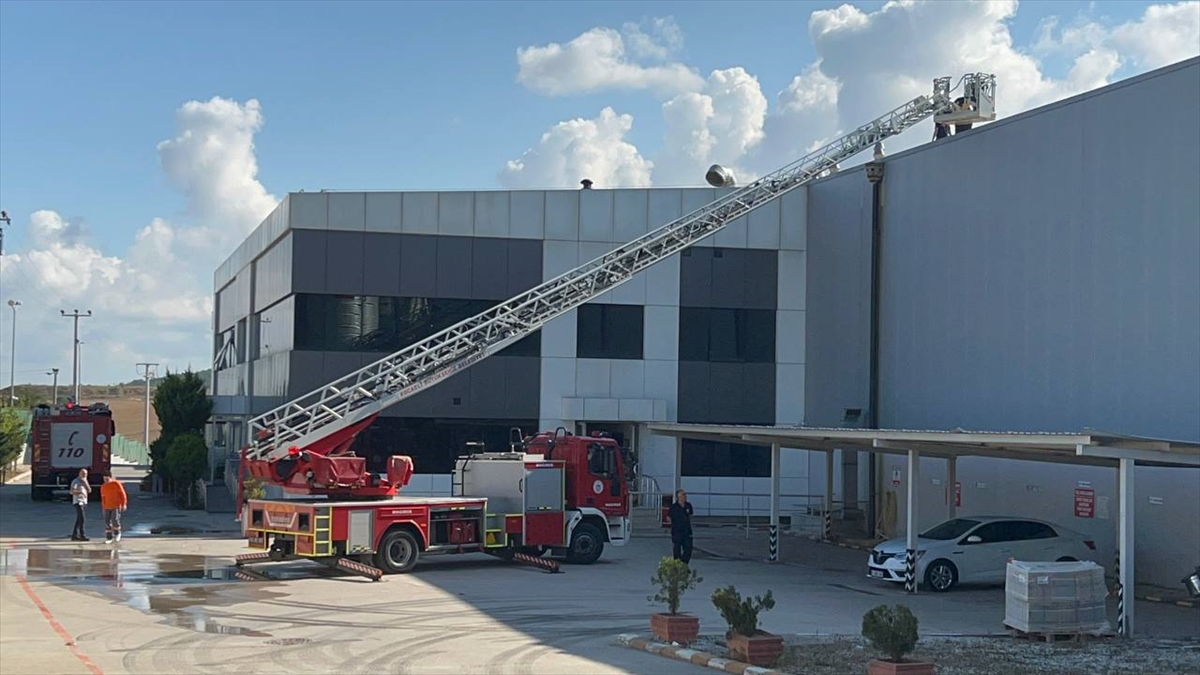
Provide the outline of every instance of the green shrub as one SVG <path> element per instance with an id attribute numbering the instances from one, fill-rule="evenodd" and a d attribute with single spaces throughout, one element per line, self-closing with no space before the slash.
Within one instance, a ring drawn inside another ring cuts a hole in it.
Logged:
<path id="1" fill-rule="evenodd" d="M 712 595 L 712 602 L 720 612 L 732 632 L 748 637 L 756 635 L 758 631 L 758 616 L 761 611 L 772 609 L 775 605 L 771 590 L 767 591 L 765 595 L 756 597 L 748 597 L 744 601 L 733 585 L 715 590 Z"/>
<path id="2" fill-rule="evenodd" d="M 681 596 L 685 592 L 696 587 L 702 580 L 698 573 L 683 562 L 672 557 L 665 557 L 660 560 L 656 573 L 650 581 L 659 587 L 659 591 L 649 599 L 667 605 L 669 614 L 674 615 L 678 613 Z"/>
<path id="3" fill-rule="evenodd" d="M 893 607 L 880 605 L 864 614 L 862 622 L 862 634 L 871 644 L 876 649 L 888 656 L 889 660 L 897 663 L 914 650 L 918 639 L 918 619 L 906 606 L 898 604 Z"/>

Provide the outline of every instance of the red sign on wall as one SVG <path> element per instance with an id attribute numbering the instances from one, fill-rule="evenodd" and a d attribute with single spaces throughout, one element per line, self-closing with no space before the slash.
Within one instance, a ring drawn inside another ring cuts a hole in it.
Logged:
<path id="1" fill-rule="evenodd" d="M 1093 487 L 1076 487 L 1074 493 L 1075 516 L 1079 518 L 1093 518 L 1095 510 L 1095 492 Z"/>

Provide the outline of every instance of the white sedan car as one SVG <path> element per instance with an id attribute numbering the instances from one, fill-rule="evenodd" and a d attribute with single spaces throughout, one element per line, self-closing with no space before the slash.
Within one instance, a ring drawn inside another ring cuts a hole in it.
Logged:
<path id="1" fill-rule="evenodd" d="M 1043 562 L 1093 560 L 1096 554 L 1095 542 L 1076 532 L 1052 523 L 1028 518 L 984 516 L 971 516 L 948 520 L 919 535 L 917 542 L 916 577 L 922 586 L 940 592 L 949 590 L 959 583 L 1005 583 L 1007 561 L 1012 560 Z M 904 582 L 906 541 L 903 537 L 879 543 L 871 552 L 868 561 L 868 576 L 894 582 Z"/>

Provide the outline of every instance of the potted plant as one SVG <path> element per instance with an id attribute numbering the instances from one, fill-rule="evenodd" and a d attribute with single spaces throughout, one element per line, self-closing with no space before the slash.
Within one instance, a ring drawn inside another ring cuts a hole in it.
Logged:
<path id="1" fill-rule="evenodd" d="M 726 642 L 730 652 L 736 658 L 756 666 L 767 667 L 772 666 L 783 652 L 783 637 L 758 629 L 758 616 L 761 611 L 772 609 L 776 605 L 770 590 L 764 595 L 743 600 L 733 585 L 715 590 L 712 595 L 712 601 L 728 625 L 729 629 L 726 634 Z"/>
<path id="2" fill-rule="evenodd" d="M 885 655 L 887 659 L 872 659 L 868 664 L 867 675 L 934 675 L 935 669 L 933 663 L 905 659 L 904 657 L 915 649 L 918 639 L 918 619 L 906 606 L 898 604 L 893 607 L 880 605 L 864 614 L 862 622 L 862 634 L 874 648 Z"/>
<path id="3" fill-rule="evenodd" d="M 659 587 L 659 591 L 649 599 L 667 604 L 667 613 L 656 613 L 651 616 L 651 627 L 653 636 L 661 640 L 687 645 L 695 640 L 699 631 L 699 617 L 679 613 L 680 600 L 683 593 L 697 586 L 702 580 L 698 573 L 683 562 L 672 557 L 665 557 L 660 560 L 656 573 L 650 580 Z"/>

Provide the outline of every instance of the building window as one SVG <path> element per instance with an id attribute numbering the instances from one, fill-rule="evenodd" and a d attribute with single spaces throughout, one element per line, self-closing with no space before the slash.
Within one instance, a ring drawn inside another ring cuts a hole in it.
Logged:
<path id="1" fill-rule="evenodd" d="M 298 350 L 333 351 L 395 352 L 489 309 L 498 303 L 494 301 L 444 298 L 296 294 L 295 345 Z M 540 332 L 535 332 L 498 353 L 508 356 L 540 356 Z"/>
<path id="2" fill-rule="evenodd" d="M 770 477 L 770 447 L 690 439 L 682 439 L 681 471 L 683 476 L 710 477 Z"/>
<path id="3" fill-rule="evenodd" d="M 584 304 L 577 309 L 577 339 L 576 356 L 581 358 L 643 359 L 644 307 L 639 305 L 597 304 Z"/>
<path id="4" fill-rule="evenodd" d="M 742 363 L 773 363 L 775 359 L 775 310 L 701 308 L 681 307 L 679 327 L 680 334 L 679 357 L 681 361 L 696 361 Z"/>
<path id="5" fill-rule="evenodd" d="M 456 419 L 381 417 L 359 435 L 352 446 L 352 450 L 359 456 L 367 459 L 367 471 L 386 472 L 387 458 L 393 455 L 405 455 L 412 458 L 415 472 L 422 474 L 450 474 L 457 458 L 468 453 L 467 442 L 483 442 L 483 450 L 494 452 L 509 450 L 509 429 L 519 427 L 524 435 L 537 434 L 538 426 L 535 420 Z"/>

